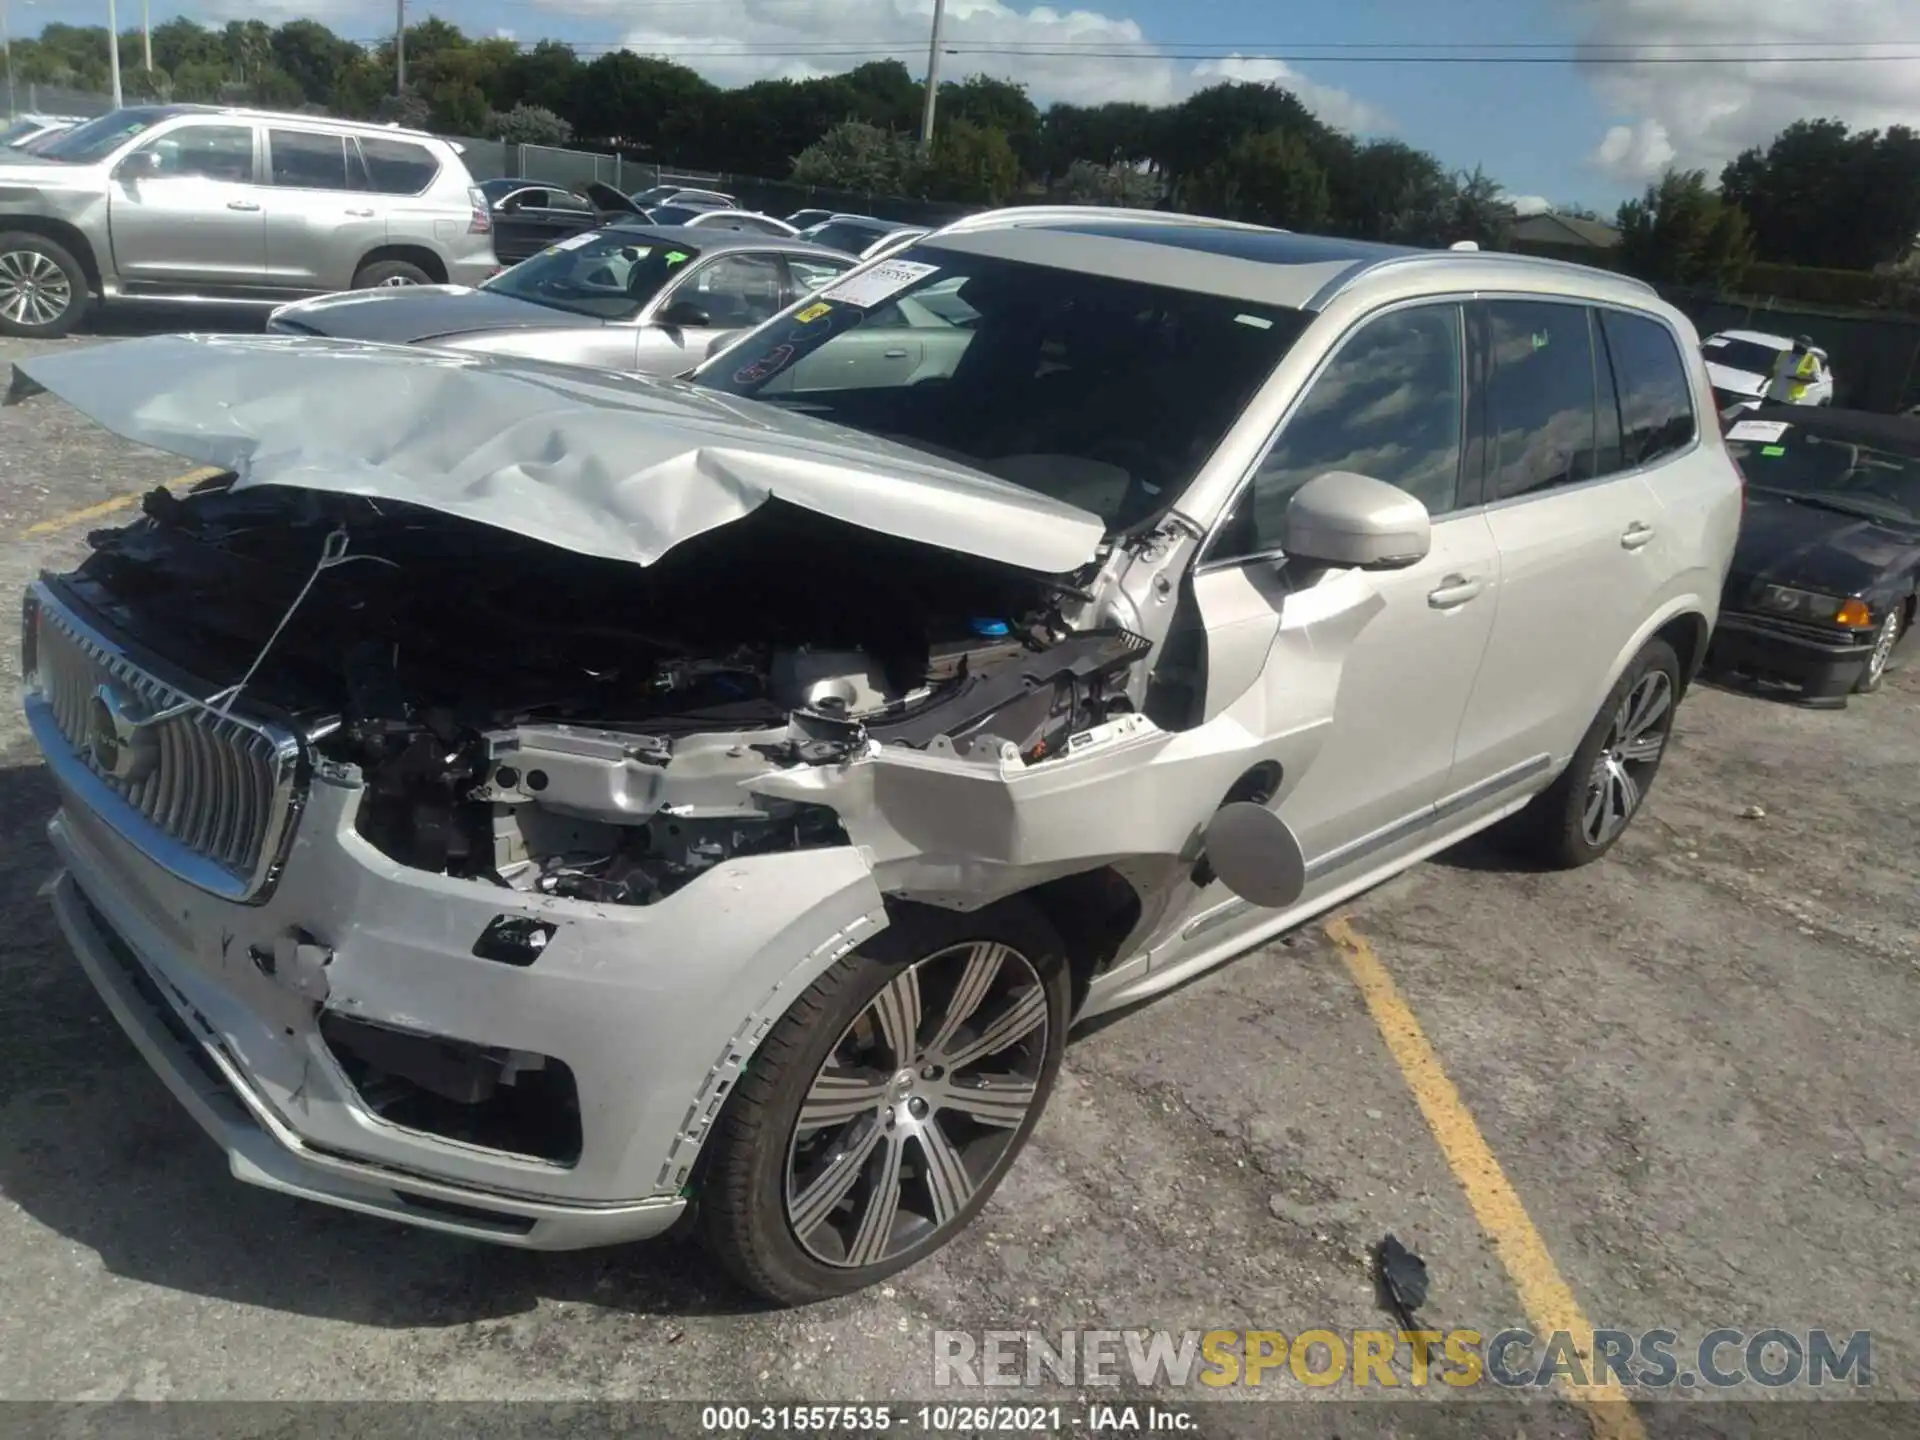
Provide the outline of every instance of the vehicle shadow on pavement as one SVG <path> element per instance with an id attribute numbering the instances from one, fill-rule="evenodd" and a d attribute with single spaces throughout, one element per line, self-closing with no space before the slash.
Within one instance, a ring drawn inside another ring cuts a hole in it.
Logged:
<path id="1" fill-rule="evenodd" d="M 169 333 L 261 333 L 269 310 L 263 306 L 192 305 L 159 303 L 137 303 L 95 308 L 79 322 L 74 332 L 75 338 L 114 339 Z"/>
<path id="2" fill-rule="evenodd" d="M 1518 847 L 1507 842 L 1499 835 L 1490 830 L 1474 835 L 1454 846 L 1430 857 L 1427 863 L 1451 870 L 1487 873 L 1527 874 L 1545 872 L 1551 867 L 1522 853 Z"/>
<path id="3" fill-rule="evenodd" d="M 109 1274 L 179 1291 L 325 1319 L 396 1328 L 453 1326 L 529 1312 L 542 1300 L 580 1303 L 642 1315 L 723 1315 L 764 1308 L 729 1282 L 695 1244 L 674 1239 L 595 1252 L 534 1253 L 469 1242 L 266 1192 L 233 1180 L 217 1148 L 185 1113 L 118 1028 L 68 951 L 40 889 L 57 864 L 42 823 L 55 807 L 53 787 L 39 764 L 0 763 L 0 921 L 1 1051 L 10 1062 L 0 1069 L 0 1193 L 27 1218 L 0 1209 L 0 1245 L 17 1250 L 26 1242 L 18 1227 L 35 1224 L 96 1255 Z"/>

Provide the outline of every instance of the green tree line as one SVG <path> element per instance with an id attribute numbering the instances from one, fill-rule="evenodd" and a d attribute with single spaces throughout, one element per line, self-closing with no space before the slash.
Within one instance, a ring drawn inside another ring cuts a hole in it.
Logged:
<path id="1" fill-rule="evenodd" d="M 137 31 L 119 37 L 123 89 L 129 98 L 244 103 L 376 118 L 522 142 L 612 148 L 657 163 L 862 192 L 985 204 L 1042 195 L 1081 202 L 1171 206 L 1303 230 L 1402 243 L 1508 245 L 1515 215 L 1500 184 L 1480 171 L 1454 172 L 1433 155 L 1397 140 L 1362 140 L 1323 123 L 1296 95 L 1276 86 L 1222 82 L 1172 106 L 1036 104 L 1021 84 L 982 74 L 941 85 L 935 143 L 924 151 L 916 142 L 924 91 L 900 61 L 874 61 L 822 79 L 764 81 L 726 90 L 672 61 L 616 50 L 586 59 L 563 43 L 474 38 L 436 17 L 407 30 L 408 93 L 395 95 L 393 45 L 360 46 L 314 21 L 235 21 L 213 29 L 180 17 L 152 31 L 153 71 L 144 70 Z M 1674 170 L 1618 210 L 1621 267 L 1656 282 L 1737 289 L 1757 264 L 1865 272 L 1906 262 L 1920 227 L 1920 135 L 1905 127 L 1854 131 L 1838 120 L 1804 120 L 1738 157 L 1714 180 L 1704 171 Z M 103 91 L 109 82 L 106 29 L 55 24 L 12 47 L 16 81 Z"/>
<path id="2" fill-rule="evenodd" d="M 124 93 L 130 98 L 302 107 L 527 142 L 617 149 L 640 158 L 702 170 L 952 201 L 991 203 L 1042 193 L 1087 202 L 1172 205 L 1293 228 L 1417 243 L 1504 243 L 1514 215 L 1499 185 L 1480 173 L 1455 173 L 1424 151 L 1396 141 L 1362 141 L 1322 123 L 1294 94 L 1276 87 L 1223 82 L 1175 106 L 1036 104 L 1022 85 L 984 74 L 942 84 L 934 146 L 923 152 L 916 142 L 924 89 L 898 61 L 877 61 L 819 79 L 766 81 L 724 90 L 682 65 L 621 50 L 584 58 L 562 43 L 471 38 L 444 20 L 430 17 L 407 30 L 408 93 L 395 96 L 393 45 L 360 46 L 307 19 L 278 26 L 239 20 L 217 29 L 175 18 L 152 31 L 154 70 L 144 71 L 137 31 L 119 37 Z M 102 90 L 109 83 L 105 28 L 54 24 L 13 47 L 17 81 Z"/>

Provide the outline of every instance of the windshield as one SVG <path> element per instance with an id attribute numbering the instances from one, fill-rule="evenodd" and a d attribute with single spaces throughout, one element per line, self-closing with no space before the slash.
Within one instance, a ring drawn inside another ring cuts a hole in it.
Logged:
<path id="1" fill-rule="evenodd" d="M 969 465 L 1100 515 L 1110 532 L 1129 528 L 1163 510 L 1185 488 L 1306 325 L 1303 312 L 920 245 L 838 282 L 702 366 L 692 378 L 705 388 L 772 403 Z"/>
<path id="2" fill-rule="evenodd" d="M 698 258 L 699 251 L 691 246 L 661 242 L 611 229 L 573 235 L 488 280 L 480 289 L 549 308 L 609 320 L 631 319 L 677 274 Z"/>
<path id="3" fill-rule="evenodd" d="M 65 131 L 34 150 L 42 158 L 66 163 L 87 164 L 103 159 L 123 144 L 167 116 L 169 112 L 159 107 L 131 107 L 118 110 Z"/>
<path id="4" fill-rule="evenodd" d="M 1746 373 L 1769 377 L 1785 352 L 1748 341 L 1717 339 L 1706 342 L 1703 352 L 1708 362 Z"/>
<path id="5" fill-rule="evenodd" d="M 1920 524 L 1920 458 L 1882 447 L 1824 436 L 1789 426 L 1774 441 L 1730 439 L 1728 447 L 1753 489 L 1847 513 L 1909 525 Z"/>

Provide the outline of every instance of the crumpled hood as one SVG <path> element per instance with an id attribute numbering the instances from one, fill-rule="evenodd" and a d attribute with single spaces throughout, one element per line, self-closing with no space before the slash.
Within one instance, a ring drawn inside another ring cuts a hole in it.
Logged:
<path id="1" fill-rule="evenodd" d="M 535 304 L 504 295 L 466 287 L 449 285 L 390 287 L 341 292 L 291 304 L 274 312 L 273 325 L 334 338 L 400 344 L 420 343 L 471 333 L 534 329 L 600 328 L 605 322 L 597 318 Z"/>
<path id="2" fill-rule="evenodd" d="M 1886 574 L 1912 562 L 1920 537 L 1892 526 L 1795 503 L 1770 495 L 1764 488 L 1751 487 L 1731 572 L 1741 584 L 1779 584 L 1842 595 L 1873 589 Z"/>
<path id="3" fill-rule="evenodd" d="M 126 439 L 237 474 L 237 487 L 274 484 L 416 504 L 593 556 L 651 565 L 675 545 L 740 519 L 771 498 L 861 527 L 1039 572 L 1066 574 L 1093 559 L 1105 530 L 1098 516 L 958 464 L 769 406 L 683 385 L 524 359 L 306 337 L 165 335 L 58 351 L 17 362 L 8 404 L 45 389 Z"/>

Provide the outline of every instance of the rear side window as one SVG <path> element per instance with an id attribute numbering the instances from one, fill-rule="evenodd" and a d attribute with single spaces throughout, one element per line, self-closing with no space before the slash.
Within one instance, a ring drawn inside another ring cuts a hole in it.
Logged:
<path id="1" fill-rule="evenodd" d="M 1690 446 L 1697 436 L 1692 390 L 1678 344 L 1669 328 L 1652 318 L 1615 311 L 1600 311 L 1599 318 L 1612 368 L 1622 442 L 1622 463 L 1626 469 L 1653 464 Z"/>
<path id="2" fill-rule="evenodd" d="M 1492 362 L 1489 403 L 1494 444 L 1489 499 L 1498 500 L 1528 495 L 1593 478 L 1599 471 L 1596 401 L 1595 341 L 1588 309 L 1580 305 L 1517 301 L 1486 304 Z"/>
<path id="3" fill-rule="evenodd" d="M 426 190 L 438 173 L 439 164 L 430 151 L 418 144 L 384 138 L 362 137 L 358 143 L 366 165 L 372 188 L 377 193 L 397 195 L 414 195 Z"/>
<path id="4" fill-rule="evenodd" d="M 328 190 L 348 190 L 349 186 L 345 137 L 269 128 L 272 183 L 276 186 Z"/>

